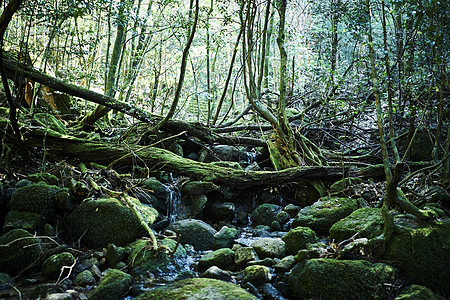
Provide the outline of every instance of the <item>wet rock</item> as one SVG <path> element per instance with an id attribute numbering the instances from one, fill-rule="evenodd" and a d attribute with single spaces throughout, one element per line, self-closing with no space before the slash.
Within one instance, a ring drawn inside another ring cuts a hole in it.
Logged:
<path id="1" fill-rule="evenodd" d="M 110 268 L 115 268 L 117 264 L 125 259 L 125 248 L 121 247 L 119 247 L 113 244 L 109 244 L 107 248 L 105 258 L 106 256 L 107 263 Z"/>
<path id="2" fill-rule="evenodd" d="M 199 277 L 197 273 L 194 271 L 182 271 L 178 273 L 174 281 L 185 280 L 183 279 L 193 278 L 197 278 Z"/>
<path id="3" fill-rule="evenodd" d="M 274 222 L 273 220 L 270 226 L 270 229 L 273 231 L 279 231 L 283 229 L 282 225 L 277 221 L 275 220 Z"/>
<path id="4" fill-rule="evenodd" d="M 235 263 L 238 265 L 244 265 L 248 263 L 250 261 L 257 260 L 259 259 L 257 254 L 255 250 L 251 247 L 240 247 L 242 248 L 238 248 L 235 252 Z"/>
<path id="5" fill-rule="evenodd" d="M 0 237 L 0 264 L 2 271 L 6 272 L 12 275 L 18 274 L 19 272 L 33 264 L 40 256 L 42 252 L 39 238 L 34 238 L 32 234 L 22 229 L 14 229 L 1 236 Z"/>
<path id="6" fill-rule="evenodd" d="M 45 218 L 42 216 L 36 213 L 27 212 L 23 212 L 15 210 L 10 210 L 5 218 L 5 222 L 3 228 L 4 233 L 13 229 L 23 229 L 31 233 L 42 232 L 43 227 L 45 223 Z"/>
<path id="7" fill-rule="evenodd" d="M 90 300 L 118 299 L 120 299 L 131 287 L 133 283 L 132 277 L 128 274 L 119 270 L 115 269 L 110 269 L 100 283 L 94 290 L 89 299 Z"/>
<path id="8" fill-rule="evenodd" d="M 257 254 L 263 257 L 277 257 L 281 258 L 285 256 L 286 250 L 286 245 L 284 241 L 280 238 L 260 238 L 252 243 L 251 245 L 255 250 Z"/>
<path id="9" fill-rule="evenodd" d="M 290 219 L 291 218 L 288 212 L 287 212 L 283 210 L 283 211 L 278 212 L 276 216 L 276 220 L 279 224 L 283 225 L 287 223 Z"/>
<path id="10" fill-rule="evenodd" d="M 237 239 L 239 234 L 238 230 L 234 228 L 230 228 L 226 226 L 223 226 L 214 236 L 213 249 L 228 248 L 232 247 L 234 243 L 235 239 Z"/>
<path id="11" fill-rule="evenodd" d="M 50 294 L 45 297 L 45 300 L 73 300 L 73 296 L 69 293 L 53 293 L 55 294 Z"/>
<path id="12" fill-rule="evenodd" d="M 216 266 L 220 268 L 228 268 L 233 265 L 234 259 L 235 254 L 234 251 L 229 248 L 222 248 L 206 254 L 199 259 L 198 265 L 200 269 L 204 270 L 212 266 Z"/>
<path id="13" fill-rule="evenodd" d="M 248 160 L 247 152 L 239 150 L 239 148 L 233 146 L 227 145 L 218 145 L 212 147 L 212 150 L 216 156 L 220 158 L 223 161 L 235 162 L 246 161 Z M 207 160 L 208 162 L 208 157 Z"/>
<path id="14" fill-rule="evenodd" d="M 377 236 L 381 234 L 384 222 L 382 217 L 380 208 L 376 208 L 364 207 L 366 208 L 361 208 L 353 212 L 348 216 L 342 219 L 333 225 L 329 230 L 330 238 L 338 241 L 342 241 L 348 239 L 359 232 L 358 237 L 372 238 Z"/>
<path id="15" fill-rule="evenodd" d="M 72 266 L 75 261 L 74 257 L 71 253 L 67 252 L 62 252 L 64 253 L 55 254 L 47 258 L 43 263 L 41 267 L 41 274 L 45 277 L 51 279 L 57 279 L 58 277 L 63 278 L 67 276 L 71 271 L 67 268 L 63 269 L 64 266 Z"/>
<path id="16" fill-rule="evenodd" d="M 412 218 L 406 219 L 402 222 L 396 218 L 396 226 L 395 231 L 387 246 L 386 252 L 383 258 L 396 262 L 401 272 L 405 277 L 410 278 L 416 283 L 425 285 L 437 292 L 443 294 L 450 295 L 450 285 L 441 283 L 446 282 L 450 282 L 450 246 L 450 221 L 446 221 L 424 222 L 418 223 L 416 218 Z"/>
<path id="17" fill-rule="evenodd" d="M 290 216 L 291 217 L 295 217 L 298 213 L 300 211 L 300 207 L 293 204 L 289 204 L 284 208 L 284 212 L 285 210 Z"/>
<path id="18" fill-rule="evenodd" d="M 297 264 L 293 269 L 290 276 L 290 284 L 293 290 L 293 294 L 294 298 L 307 298 L 338 299 L 384 299 L 388 297 L 391 289 L 390 284 L 394 284 L 397 276 L 397 270 L 389 265 L 378 263 L 374 264 L 367 261 L 357 260 L 348 261 L 344 260 L 322 259 L 311 259 L 304 262 Z"/>
<path id="19" fill-rule="evenodd" d="M 310 244 L 308 245 L 306 251 L 307 249 L 307 256 L 310 258 L 318 258 L 322 256 L 326 253 L 327 253 L 328 246 L 325 244 L 321 242 L 316 242 L 318 243 Z M 298 254 L 303 255 L 301 254 L 300 254 L 301 249 Z M 301 258 L 299 257 L 295 258 L 297 259 Z"/>
<path id="20" fill-rule="evenodd" d="M 181 206 L 179 209 L 178 216 L 179 219 L 202 217 L 204 209 L 208 201 L 207 195 L 201 194 L 187 194 L 182 197 Z"/>
<path id="21" fill-rule="evenodd" d="M 200 276 L 204 278 L 209 278 L 216 279 L 228 282 L 235 283 L 235 281 L 233 277 L 227 272 L 221 269 L 216 266 L 213 266 L 209 268 Z"/>
<path id="22" fill-rule="evenodd" d="M 249 266 L 244 269 L 244 275 L 243 279 L 245 282 L 249 282 L 256 286 L 262 285 L 262 284 L 270 281 L 271 279 L 270 268 L 265 266 L 257 265 L 252 265 L 254 266 Z"/>
<path id="23" fill-rule="evenodd" d="M 10 202 L 11 211 L 12 210 L 35 213 L 40 215 L 46 218 L 46 219 L 50 219 L 54 217 L 56 210 L 55 198 L 58 193 L 63 193 L 67 194 L 67 189 L 62 189 L 56 186 L 46 184 L 41 182 L 42 183 L 33 184 L 19 188 L 13 193 Z"/>
<path id="24" fill-rule="evenodd" d="M 165 185 L 153 177 L 151 177 L 142 182 L 142 187 L 149 190 L 152 192 L 154 196 L 160 199 L 164 199 L 165 200 L 168 196 L 170 192 L 169 188 Z"/>
<path id="25" fill-rule="evenodd" d="M 126 244 L 144 235 L 146 231 L 132 211 L 122 202 L 113 198 L 103 198 L 96 200 L 84 201 L 65 219 L 64 224 L 71 234 L 73 240 L 77 240 L 81 237 L 82 244 L 94 248 L 105 247 L 111 243 L 121 246 Z M 153 208 L 142 204 L 136 199 L 130 198 L 135 207 L 140 213 L 145 222 L 150 226 L 156 219 L 159 213 Z"/>
<path id="26" fill-rule="evenodd" d="M 53 283 L 47 283 L 45 284 L 40 284 L 35 287 L 31 293 L 30 298 L 33 299 L 45 299 L 48 295 L 55 294 L 63 293 L 64 291 L 63 287 Z"/>
<path id="27" fill-rule="evenodd" d="M 182 186 L 181 190 L 182 194 L 198 195 L 203 194 L 207 194 L 219 190 L 219 186 L 218 186 L 211 182 L 203 181 L 190 181 L 188 182 Z"/>
<path id="28" fill-rule="evenodd" d="M 156 288 L 143 294 L 136 298 L 138 300 L 163 299 L 210 299 L 233 300 L 237 299 L 244 300 L 252 300 L 257 298 L 242 288 L 234 284 L 220 280 L 205 278 L 195 278 L 178 281 L 165 286 Z"/>
<path id="29" fill-rule="evenodd" d="M 399 300 L 443 300 L 444 298 L 435 293 L 427 287 L 419 285 L 410 285 L 401 291 L 401 293 L 394 299 Z"/>
<path id="30" fill-rule="evenodd" d="M 58 183 L 58 179 L 55 175 L 51 175 L 50 173 L 43 172 L 45 173 L 37 173 L 28 175 L 27 178 L 29 181 L 37 183 L 39 182 L 43 182 L 50 185 L 55 185 Z"/>
<path id="31" fill-rule="evenodd" d="M 156 273 L 171 274 L 182 269 L 187 256 L 186 251 L 183 246 L 180 245 L 176 246 L 177 242 L 171 239 L 166 238 L 158 243 L 165 246 L 173 251 L 174 251 L 177 246 L 175 253 L 171 254 L 164 250 L 153 252 L 149 239 L 140 239 L 128 245 L 132 249 L 128 259 L 128 266 L 130 267 L 132 275 L 145 275 L 149 273 L 147 272 Z"/>
<path id="32" fill-rule="evenodd" d="M 330 190 L 334 192 L 339 192 L 344 190 L 354 184 L 358 184 L 362 182 L 362 179 L 357 177 L 349 177 L 340 180 L 334 183 L 330 186 Z"/>
<path id="33" fill-rule="evenodd" d="M 296 227 L 299 226 L 308 227 L 315 231 L 318 235 L 327 235 L 330 228 L 335 223 L 349 215 L 358 208 L 358 204 L 356 200 L 346 198 L 324 197 L 312 205 L 301 209 L 294 221 L 292 225 Z"/>
<path id="34" fill-rule="evenodd" d="M 203 221 L 194 219 L 187 219 L 183 220 L 177 221 L 171 224 L 168 229 L 175 231 L 176 233 L 180 235 L 180 240 L 181 244 L 191 244 L 196 250 L 200 251 L 211 250 L 214 240 L 214 236 L 217 232 L 215 229 Z"/>
<path id="35" fill-rule="evenodd" d="M 281 238 L 286 244 L 286 250 L 287 254 L 295 255 L 300 249 L 306 248 L 308 244 L 314 243 L 318 241 L 318 238 L 315 232 L 308 227 L 303 227 L 299 226 L 289 231 L 286 235 Z"/>
<path id="36" fill-rule="evenodd" d="M 212 205 L 207 206 L 207 215 L 210 220 L 214 220 L 214 222 L 223 221 L 231 221 L 234 219 L 235 215 L 236 207 L 234 203 L 230 202 L 221 202 L 215 201 L 210 204 Z"/>
<path id="37" fill-rule="evenodd" d="M 87 270 L 84 270 L 76 276 L 74 281 L 74 285 L 84 287 L 90 285 L 95 285 L 96 281 L 95 277 L 94 276 L 91 271 Z"/>
<path id="38" fill-rule="evenodd" d="M 273 286 L 273 285 L 269 283 L 266 283 L 262 285 L 261 290 L 263 295 L 263 299 L 270 300 L 283 300 L 285 299 L 280 291 Z"/>
<path id="39" fill-rule="evenodd" d="M 294 256 L 292 255 L 290 255 L 285 257 L 275 264 L 274 267 L 277 272 L 286 272 L 290 270 L 297 262 Z"/>
<path id="40" fill-rule="evenodd" d="M 270 226 L 272 222 L 276 220 L 276 216 L 278 212 L 282 209 L 282 207 L 278 205 L 268 203 L 264 203 L 258 207 L 252 212 L 251 216 L 251 220 L 254 226 L 255 225 L 263 225 Z"/>
<path id="41" fill-rule="evenodd" d="M 249 266 L 254 265 L 260 265 L 270 267 L 274 266 L 276 263 L 275 259 L 267 257 L 261 260 L 258 260 L 250 261 L 246 264 Z"/>

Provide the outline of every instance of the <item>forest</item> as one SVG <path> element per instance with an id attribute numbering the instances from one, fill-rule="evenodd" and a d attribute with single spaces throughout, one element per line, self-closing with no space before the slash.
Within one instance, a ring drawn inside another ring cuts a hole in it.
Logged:
<path id="1" fill-rule="evenodd" d="M 0 299 L 446 299 L 450 293 L 450 224 L 449 167 L 450 145 L 449 65 L 450 12 L 447 0 L 157 0 L 0 0 L 0 141 Z"/>

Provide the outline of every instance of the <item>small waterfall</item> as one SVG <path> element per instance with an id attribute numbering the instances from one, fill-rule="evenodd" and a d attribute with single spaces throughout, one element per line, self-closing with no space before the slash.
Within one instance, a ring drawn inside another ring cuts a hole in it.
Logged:
<path id="1" fill-rule="evenodd" d="M 246 152 L 247 157 L 247 161 L 248 165 L 249 165 L 253 164 L 256 160 L 256 152 Z"/>
<path id="2" fill-rule="evenodd" d="M 166 201 L 167 211 L 167 216 L 169 220 L 169 223 L 173 223 L 177 218 L 181 195 L 179 190 L 175 185 L 172 184 L 168 185 L 169 193 Z"/>

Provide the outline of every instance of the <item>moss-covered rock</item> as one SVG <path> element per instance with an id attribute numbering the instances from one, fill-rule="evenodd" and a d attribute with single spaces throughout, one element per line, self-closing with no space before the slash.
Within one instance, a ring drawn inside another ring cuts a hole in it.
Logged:
<path id="1" fill-rule="evenodd" d="M 254 226 L 255 225 L 263 225 L 270 226 L 272 222 L 276 220 L 277 213 L 282 209 L 282 207 L 278 205 L 268 203 L 264 203 L 256 208 L 252 213 L 251 216 L 251 220 Z"/>
<path id="2" fill-rule="evenodd" d="M 121 246 L 133 241 L 146 234 L 146 231 L 132 211 L 122 202 L 113 198 L 104 198 L 96 200 L 84 201 L 65 219 L 64 223 L 71 234 L 73 239 L 77 240 L 82 236 L 81 243 L 87 246 L 95 248 L 104 247 L 111 243 Z M 140 213 L 145 222 L 150 226 L 156 220 L 158 213 L 154 208 L 140 204 L 135 198 L 132 202 L 135 207 Z"/>
<path id="3" fill-rule="evenodd" d="M 22 229 L 15 229 L 8 232 L 0 237 L 0 265 L 2 270 L 12 275 L 18 274 L 19 272 L 33 264 L 40 256 L 42 251 L 39 239 L 34 237 L 28 232 Z"/>
<path id="4" fill-rule="evenodd" d="M 384 221 L 383 220 L 380 208 L 376 208 L 364 207 L 366 208 L 361 208 L 353 212 L 348 216 L 335 223 L 329 230 L 330 238 L 338 241 L 342 241 L 351 237 L 355 234 L 359 232 L 359 237 L 374 238 L 382 233 Z"/>
<path id="5" fill-rule="evenodd" d="M 115 269 L 110 269 L 98 286 L 94 289 L 93 293 L 89 296 L 89 300 L 121 299 L 133 284 L 133 280 L 131 275 L 119 270 Z"/>
<path id="6" fill-rule="evenodd" d="M 69 273 L 69 269 L 62 270 L 64 266 L 70 266 L 74 263 L 75 259 L 71 253 L 67 252 L 63 252 L 61 253 L 55 254 L 47 258 L 43 263 L 41 267 L 41 274 L 45 277 L 51 279 L 57 279 L 58 277 L 63 278 Z"/>
<path id="7" fill-rule="evenodd" d="M 43 182 L 47 184 L 54 185 L 55 185 L 58 183 L 58 179 L 56 176 L 49 173 L 44 172 L 42 173 L 37 173 L 28 175 L 27 178 L 29 181 L 37 183 L 39 182 Z"/>
<path id="8" fill-rule="evenodd" d="M 229 248 L 222 248 L 209 253 L 208 253 L 201 257 L 198 263 L 199 268 L 203 270 L 205 270 L 210 267 L 212 266 L 216 266 L 220 268 L 224 269 L 228 268 L 233 265 L 234 261 L 234 257 L 235 255 L 234 251 Z"/>
<path id="9" fill-rule="evenodd" d="M 291 272 L 290 281 L 294 298 L 341 299 L 385 299 L 389 295 L 390 289 L 389 285 L 394 284 L 397 276 L 397 270 L 389 265 L 379 263 L 375 264 L 367 261 L 357 260 L 348 261 L 344 260 L 324 259 L 310 259 L 296 265 Z"/>
<path id="10" fill-rule="evenodd" d="M 203 181 L 192 181 L 188 182 L 182 186 L 182 193 L 194 195 L 207 194 L 219 190 L 218 186 L 211 182 Z"/>
<path id="11" fill-rule="evenodd" d="M 25 212 L 21 212 L 16 210 L 12 210 L 8 212 L 5 218 L 5 222 L 3 228 L 4 231 L 6 232 L 13 229 L 23 229 L 33 234 L 38 233 L 42 231 L 45 224 L 45 218 L 37 213 Z"/>
<path id="12" fill-rule="evenodd" d="M 56 186 L 45 184 L 47 183 L 40 182 L 40 183 L 28 185 L 20 188 L 16 190 L 13 194 L 11 198 L 10 203 L 11 210 L 15 210 L 19 211 L 36 213 L 48 219 L 54 216 L 56 211 L 55 198 L 58 193 L 67 193 L 67 189 L 62 189 Z"/>
<path id="13" fill-rule="evenodd" d="M 214 236 L 217 232 L 213 227 L 203 221 L 195 219 L 186 219 L 184 220 L 176 221 L 168 227 L 175 232 L 180 235 L 180 241 L 183 245 L 188 244 L 193 245 L 195 249 L 200 251 L 211 250 L 214 240 Z"/>
<path id="14" fill-rule="evenodd" d="M 243 279 L 245 282 L 249 282 L 256 286 L 258 286 L 265 283 L 270 281 L 271 280 L 271 276 L 269 267 L 260 265 L 251 265 L 253 266 L 249 266 L 244 269 L 244 275 Z"/>
<path id="15" fill-rule="evenodd" d="M 262 257 L 274 257 L 281 258 L 285 256 L 286 252 L 286 246 L 284 241 L 280 238 L 260 238 L 252 243 L 251 246 L 255 249 L 256 253 Z"/>
<path id="16" fill-rule="evenodd" d="M 256 300 L 256 297 L 245 290 L 234 284 L 220 280 L 205 278 L 194 278 L 182 280 L 162 287 L 154 289 L 143 294 L 136 298 L 138 300 L 156 300 L 175 299 L 180 300 L 203 299 L 228 300 L 233 300 L 237 299 L 244 300 Z"/>
<path id="17" fill-rule="evenodd" d="M 353 184 L 358 184 L 362 182 L 362 179 L 357 177 L 349 177 L 340 180 L 334 183 L 330 186 L 330 190 L 334 192 L 339 192 L 344 190 Z"/>
<path id="18" fill-rule="evenodd" d="M 317 242 L 318 238 L 315 232 L 308 227 L 302 227 L 300 226 L 290 230 L 287 234 L 282 237 L 282 239 L 286 244 L 286 250 L 287 254 L 295 255 L 300 249 L 306 248 L 308 244 Z"/>
<path id="19" fill-rule="evenodd" d="M 88 285 L 94 285 L 96 282 L 95 278 L 91 271 L 89 270 L 84 270 L 75 277 L 74 281 L 74 285 L 76 286 L 80 286 L 84 287 Z"/>
<path id="20" fill-rule="evenodd" d="M 234 243 L 235 239 L 237 239 L 239 234 L 238 230 L 234 228 L 226 227 L 228 226 L 223 226 L 214 236 L 213 249 L 227 248 L 231 247 Z"/>
<path id="21" fill-rule="evenodd" d="M 171 239 L 165 239 L 160 242 L 160 245 L 164 245 L 173 251 L 177 246 L 175 253 L 170 254 L 163 250 L 156 252 L 152 250 L 150 241 L 147 239 L 140 239 L 128 245 L 132 249 L 128 259 L 128 264 L 131 270 L 131 274 L 136 275 L 144 275 L 149 273 L 147 272 L 156 273 L 163 273 L 163 275 L 175 275 L 173 273 L 183 269 L 187 255 L 184 247 L 180 245 L 176 246 L 177 242 Z"/>
<path id="22" fill-rule="evenodd" d="M 358 208 L 358 204 L 356 200 L 348 198 L 324 197 L 312 205 L 301 209 L 298 214 L 293 223 L 295 227 L 299 226 L 308 227 L 315 231 L 318 235 L 327 235 L 329 230 L 333 224 L 349 215 Z"/>
<path id="23" fill-rule="evenodd" d="M 105 256 L 107 261 L 108 266 L 111 268 L 115 268 L 117 264 L 125 259 L 125 248 L 121 247 L 119 247 L 113 244 L 109 244 L 107 248 L 107 251 Z"/>
<path id="24" fill-rule="evenodd" d="M 169 188 L 165 185 L 153 177 L 151 177 L 142 182 L 142 186 L 147 189 L 156 197 L 162 199 L 166 199 L 170 192 Z"/>
<path id="25" fill-rule="evenodd" d="M 235 263 L 238 265 L 244 265 L 251 261 L 258 260 L 259 258 L 255 250 L 251 247 L 242 247 L 235 250 Z"/>
<path id="26" fill-rule="evenodd" d="M 443 300 L 444 298 L 435 293 L 427 287 L 419 285 L 411 285 L 403 289 L 401 293 L 394 299 L 399 300 Z"/>
<path id="27" fill-rule="evenodd" d="M 412 279 L 414 283 L 423 284 L 441 294 L 450 295 L 450 286 L 443 282 L 450 282 L 450 221 L 432 222 L 428 222 L 424 224 L 418 224 L 414 218 L 410 224 L 403 220 L 401 225 L 397 223 L 394 234 L 388 244 L 384 258 L 388 260 L 395 261 L 404 277 Z"/>

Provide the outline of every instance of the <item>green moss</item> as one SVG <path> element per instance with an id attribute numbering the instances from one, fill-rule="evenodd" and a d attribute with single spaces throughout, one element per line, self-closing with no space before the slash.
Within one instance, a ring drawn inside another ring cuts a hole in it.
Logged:
<path id="1" fill-rule="evenodd" d="M 256 300 L 256 297 L 238 286 L 227 282 L 214 279 L 202 278 L 192 278 L 183 280 L 161 287 L 155 289 L 145 293 L 136 298 L 138 300 L 164 300 L 168 299 L 187 300 L 199 300 L 201 299 L 206 300 L 211 299 L 230 300 L 234 300 L 238 299 L 243 300 Z"/>
<path id="2" fill-rule="evenodd" d="M 291 285 L 293 292 L 295 298 L 340 299 L 385 299 L 389 294 L 391 288 L 387 285 L 395 283 L 397 273 L 396 269 L 388 265 L 379 263 L 374 264 L 367 261 L 357 260 L 350 261 L 327 259 L 312 259 L 296 264 L 291 273 Z"/>
<path id="3" fill-rule="evenodd" d="M 249 282 L 257 286 L 269 281 L 271 280 L 270 270 L 268 267 L 260 265 L 251 265 L 253 266 L 249 266 L 244 269 L 244 276 L 243 280 L 246 282 Z"/>
<path id="4" fill-rule="evenodd" d="M 51 173 L 34 173 L 36 174 L 31 174 L 27 176 L 27 179 L 33 182 L 37 182 L 35 183 L 42 182 L 52 185 L 56 185 L 58 182 L 58 178 L 54 175 L 49 174 Z"/>
<path id="5" fill-rule="evenodd" d="M 348 216 L 339 221 L 332 226 L 329 231 L 331 239 L 336 239 L 334 240 L 341 241 L 347 239 L 351 237 L 355 234 L 359 232 L 359 237 L 374 238 L 382 233 L 383 225 L 384 222 L 382 216 L 380 208 L 374 208 L 366 207 L 357 210 L 353 212 Z"/>
<path id="6" fill-rule="evenodd" d="M 199 268 L 204 269 L 206 269 L 212 266 L 216 266 L 223 269 L 223 268 L 227 268 L 233 265 L 234 261 L 234 255 L 235 257 L 234 251 L 229 248 L 222 248 L 215 251 L 206 254 L 199 260 L 198 264 Z"/>
<path id="7" fill-rule="evenodd" d="M 314 231 L 307 227 L 297 227 L 290 230 L 287 234 L 282 237 L 282 239 L 286 244 L 286 248 L 287 254 L 291 254 L 293 255 L 297 253 L 301 249 L 306 248 L 308 244 L 318 242 L 318 237 Z"/>
<path id="8" fill-rule="evenodd" d="M 63 270 L 62 267 L 65 266 L 70 266 L 74 263 L 75 259 L 71 253 L 67 252 L 56 254 L 49 257 L 44 261 L 41 268 L 41 272 L 43 276 L 52 279 L 57 279 L 60 275 L 60 278 L 64 278 L 69 273 L 69 269 Z"/>
<path id="9" fill-rule="evenodd" d="M 39 214 L 28 212 L 23 212 L 12 210 L 8 212 L 5 218 L 5 223 L 3 229 L 6 231 L 13 229 L 17 229 L 20 228 L 25 230 L 33 234 L 42 230 L 45 223 L 45 218 Z"/>
<path id="10" fill-rule="evenodd" d="M 110 269 L 106 275 L 88 299 L 91 300 L 117 299 L 121 299 L 121 298 L 129 289 L 132 285 L 133 281 L 132 277 L 128 274 L 119 270 L 115 269 Z"/>
<path id="11" fill-rule="evenodd" d="M 407 287 L 394 299 L 399 300 L 443 300 L 444 298 L 435 293 L 427 287 L 418 285 L 411 285 Z"/>
<path id="12" fill-rule="evenodd" d="M 330 186 L 330 190 L 334 192 L 339 192 L 344 190 L 353 184 L 357 184 L 362 182 L 362 179 L 357 177 L 348 177 L 350 178 L 345 178 L 336 182 Z"/>

